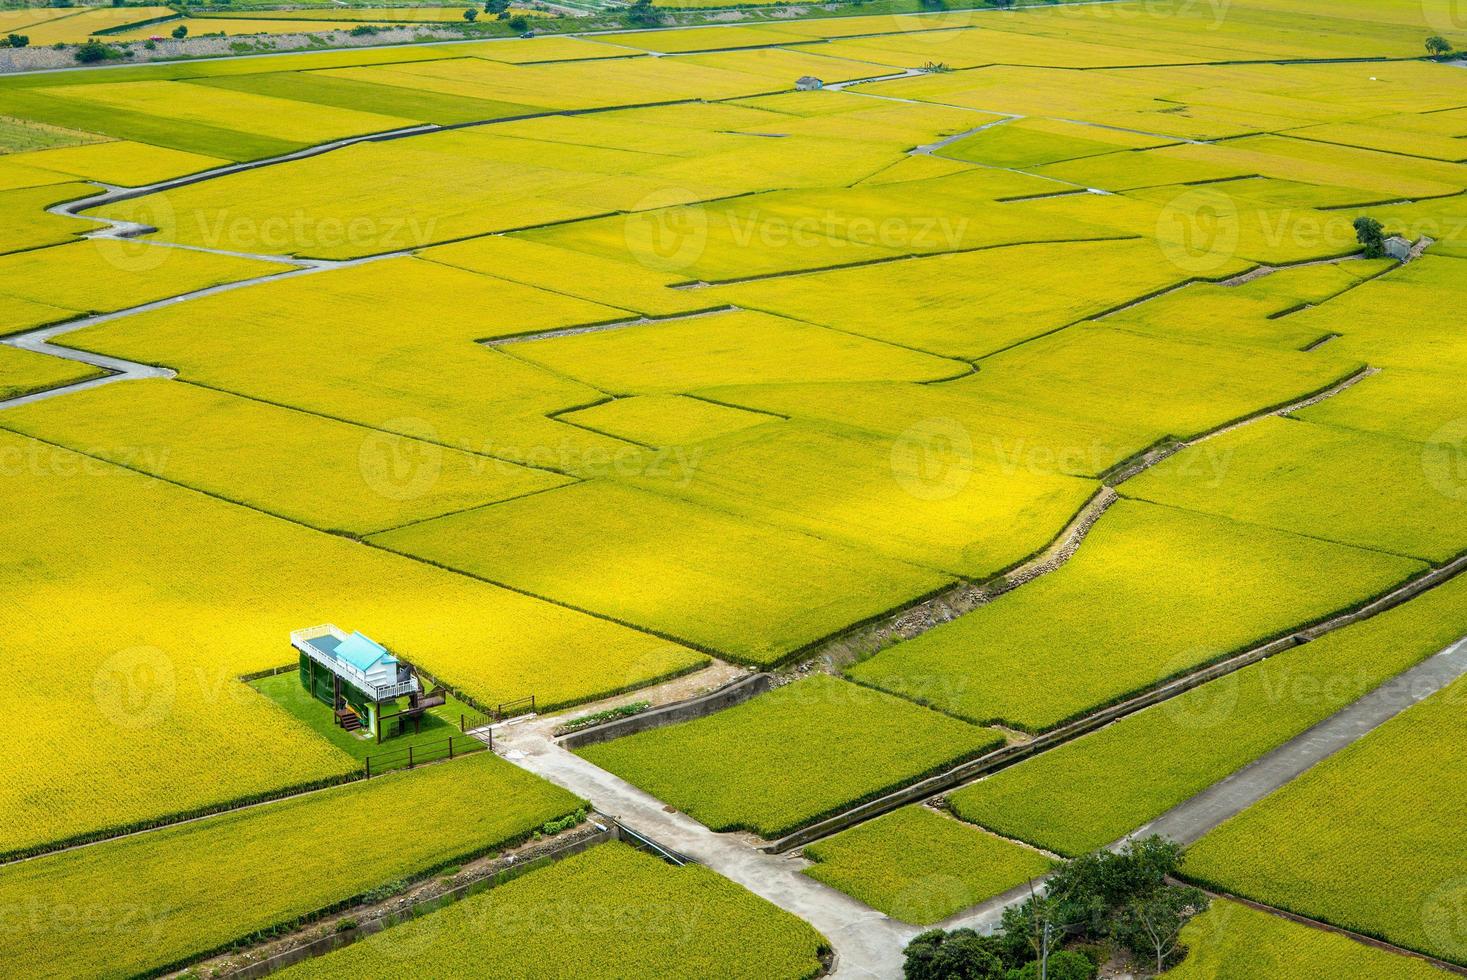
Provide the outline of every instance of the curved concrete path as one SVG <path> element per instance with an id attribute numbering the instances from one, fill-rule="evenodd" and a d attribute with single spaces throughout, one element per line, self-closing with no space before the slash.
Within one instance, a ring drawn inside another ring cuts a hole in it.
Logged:
<path id="1" fill-rule="evenodd" d="M 893 919 L 800 873 L 809 862 L 792 854 L 776 855 L 760 850 L 759 843 L 740 835 L 714 832 L 647 793 L 553 743 L 554 719 L 538 719 L 501 726 L 494 738 L 504 758 L 591 801 L 597 809 L 740 884 L 769 901 L 811 923 L 831 941 L 837 956 L 834 978 L 900 978 L 903 947 L 920 929 Z M 1115 850 L 1131 839 L 1157 833 L 1186 845 L 1404 711 L 1467 674 L 1467 642 L 1467 637 L 1385 683 L 1324 721 L 1111 845 Z M 938 924 L 946 929 L 965 927 L 988 933 L 998 927 L 1004 907 L 1027 898 L 1031 888 L 1027 882 L 961 912 Z"/>
<path id="2" fill-rule="evenodd" d="M 688 816 L 671 810 L 665 803 L 553 743 L 548 734 L 549 723 L 537 719 L 495 729 L 496 748 L 504 758 L 592 802 L 597 810 L 627 824 L 630 828 L 706 866 L 810 923 L 830 940 L 838 957 L 832 976 L 845 980 L 888 979 L 901 976 L 902 948 L 920 930 L 897 921 L 800 873 L 808 862 L 793 856 L 771 856 L 745 842 L 739 835 L 715 833 Z"/>

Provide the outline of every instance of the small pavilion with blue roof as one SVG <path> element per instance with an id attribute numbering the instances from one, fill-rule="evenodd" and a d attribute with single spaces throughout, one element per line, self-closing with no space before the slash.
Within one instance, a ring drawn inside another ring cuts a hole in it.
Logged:
<path id="1" fill-rule="evenodd" d="M 291 644 L 300 654 L 300 677 L 302 685 L 315 697 L 333 709 L 338 724 L 349 731 L 364 730 L 380 737 L 381 705 L 407 695 L 416 703 L 421 686 L 413 668 L 400 660 L 384 647 L 359 632 L 347 633 L 331 624 L 292 632 Z"/>

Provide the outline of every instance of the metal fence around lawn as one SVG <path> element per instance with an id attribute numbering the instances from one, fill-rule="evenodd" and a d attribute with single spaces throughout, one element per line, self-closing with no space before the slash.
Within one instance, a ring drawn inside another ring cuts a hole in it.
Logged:
<path id="1" fill-rule="evenodd" d="M 450 736 L 443 740 L 410 745 L 403 748 L 368 755 L 363 759 L 364 773 L 366 779 L 392 770 L 413 768 L 419 765 L 442 760 L 450 760 L 459 756 L 492 749 L 492 732 L 485 731 L 487 741 L 474 735 L 462 735 Z"/>

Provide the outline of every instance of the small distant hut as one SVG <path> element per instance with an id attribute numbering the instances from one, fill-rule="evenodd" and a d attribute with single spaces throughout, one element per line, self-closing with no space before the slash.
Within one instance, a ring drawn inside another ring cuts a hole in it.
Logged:
<path id="1" fill-rule="evenodd" d="M 1413 244 L 1407 239 L 1401 236 L 1392 236 L 1385 239 L 1383 243 L 1383 249 L 1386 255 L 1399 261 L 1404 262 L 1409 261 L 1412 256 Z"/>
<path id="2" fill-rule="evenodd" d="M 365 730 L 380 739 L 381 706 L 406 695 L 416 704 L 421 687 L 413 668 L 360 632 L 347 633 L 330 624 L 292 632 L 291 645 L 299 652 L 300 679 L 303 687 L 316 698 L 332 708 L 338 725 L 349 731 Z"/>
<path id="3" fill-rule="evenodd" d="M 823 89 L 823 81 L 816 77 L 807 75 L 797 79 L 795 86 L 798 91 L 811 91 Z"/>

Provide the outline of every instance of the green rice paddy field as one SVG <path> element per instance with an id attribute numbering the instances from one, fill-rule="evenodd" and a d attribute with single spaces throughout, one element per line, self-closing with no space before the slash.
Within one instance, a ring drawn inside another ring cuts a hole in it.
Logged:
<path id="1" fill-rule="evenodd" d="M 257 41 L 188 41 L 191 58 L 70 70 L 70 46 L 92 36 L 142 48 L 169 7 L 0 9 L 0 32 L 32 39 L 0 55 L 0 607 L 14 765 L 0 784 L 0 921 L 0 963 L 12 975 L 138 976 L 180 966 L 346 906 L 352 916 L 434 871 L 554 830 L 587 805 L 674 836 L 699 864 L 676 868 L 616 843 L 601 845 L 292 969 L 325 977 L 420 970 L 435 974 L 816 977 L 835 959 L 875 976 L 899 970 L 901 939 L 1122 837 L 1302 734 L 1467 634 L 1466 543 L 1467 75 L 1456 58 L 1426 58 L 1428 37 L 1467 48 L 1467 27 L 1450 0 L 1135 1 L 909 12 L 894 3 L 776 15 L 660 3 L 635 32 L 597 33 L 628 15 L 530 10 L 544 35 L 238 55 Z M 1315 927 L 1338 927 L 1461 965 L 1461 680 L 1378 727 L 1200 838 L 1185 871 L 1224 894 L 1186 928 L 1180 978 L 1422 976 L 1434 966 Z M 367 634 L 449 700 L 413 746 L 499 713 L 537 716 L 494 730 L 495 750 L 356 782 L 376 739 L 339 728 L 331 707 L 295 689 L 293 631 L 325 623 Z M 1320 622 L 1325 634 L 1003 768 L 879 805 L 779 858 L 761 846 Z M 686 700 L 758 671 L 774 675 L 765 694 L 568 751 L 553 736 L 564 711 Z M 187 21 L 233 33 L 462 22 L 460 7 L 279 9 L 253 3 Z M 65 909 L 142 914 L 150 937 L 103 917 L 79 943 Z M 871 924 L 885 952 L 850 942 L 853 921 Z M 1306 926 L 1228 899 L 1230 894 L 1316 921 Z"/>

